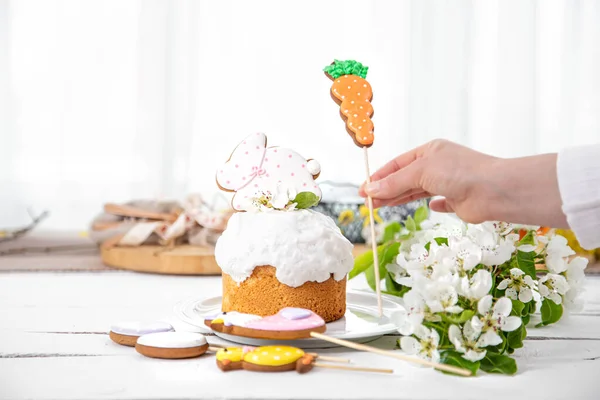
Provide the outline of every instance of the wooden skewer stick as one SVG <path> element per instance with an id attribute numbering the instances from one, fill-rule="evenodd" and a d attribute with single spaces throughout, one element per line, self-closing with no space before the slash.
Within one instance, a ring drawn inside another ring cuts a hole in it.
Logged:
<path id="1" fill-rule="evenodd" d="M 345 363 L 351 363 L 351 360 L 343 358 L 337 357 L 326 356 L 320 355 L 316 353 L 308 353 L 317 359 L 330 362 Z"/>
<path id="2" fill-rule="evenodd" d="M 388 373 L 390 374 L 394 372 L 392 369 L 382 369 L 362 367 L 356 367 L 339 365 L 335 365 L 313 362 L 312 366 L 316 367 L 333 369 L 353 371 L 369 372 L 380 373 Z"/>
<path id="3" fill-rule="evenodd" d="M 376 238 L 374 214 L 372 197 L 369 194 L 368 199 L 368 204 L 370 221 L 370 225 L 372 248 L 373 253 L 375 282 L 378 307 L 378 312 L 380 317 L 383 315 L 382 306 L 381 290 L 380 285 L 381 279 L 379 269 L 379 261 L 377 247 L 377 242 Z M 364 156 L 366 171 L 367 179 L 366 177 L 367 184 L 371 182 L 370 171 L 368 156 L 368 148 L 364 146 Z"/>
<path id="4" fill-rule="evenodd" d="M 220 350 L 224 348 L 222 347 L 216 347 L 213 345 L 214 346 L 209 346 L 208 351 L 214 352 L 218 352 Z"/>
<path id="5" fill-rule="evenodd" d="M 377 348 L 340 339 L 314 332 L 310 332 L 311 336 L 323 340 L 340 345 L 341 346 L 352 348 L 360 351 L 364 351 L 373 353 L 405 361 L 423 365 L 464 376 L 470 376 L 473 374 L 469 370 L 449 365 L 434 362 L 418 358 L 415 358 L 391 351 L 382 350 Z"/>

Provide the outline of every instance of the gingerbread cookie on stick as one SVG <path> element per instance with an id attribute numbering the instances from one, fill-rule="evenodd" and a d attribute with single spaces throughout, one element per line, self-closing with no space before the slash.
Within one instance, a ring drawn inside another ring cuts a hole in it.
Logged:
<path id="1" fill-rule="evenodd" d="M 374 113 L 373 107 L 371 103 L 373 92 L 370 84 L 365 78 L 369 68 L 356 61 L 352 60 L 341 61 L 336 60 L 330 65 L 324 68 L 326 74 L 333 82 L 330 91 L 332 97 L 340 107 L 340 112 L 346 123 L 346 128 L 348 132 L 359 147 L 369 147 L 373 144 L 374 138 L 374 126 L 371 119 Z"/>
<path id="2" fill-rule="evenodd" d="M 216 353 L 217 365 L 224 372 L 241 369 L 250 371 L 261 372 L 275 372 L 296 371 L 299 373 L 305 373 L 317 367 L 355 371 L 369 372 L 392 373 L 392 370 L 359 367 L 341 366 L 314 362 L 316 357 L 314 354 L 306 353 L 301 349 L 289 346 L 276 345 L 253 348 L 233 348 L 221 349 Z"/>
<path id="3" fill-rule="evenodd" d="M 340 107 L 340 112 L 346 123 L 346 128 L 357 146 L 364 149 L 364 158 L 367 177 L 365 181 L 370 182 L 370 170 L 368 158 L 368 148 L 374 143 L 374 126 L 371 119 L 374 112 L 371 103 L 373 95 L 371 85 L 366 81 L 367 67 L 354 60 L 336 61 L 324 68 L 325 73 L 333 82 L 330 91 L 332 97 Z M 368 201 L 370 222 L 371 238 L 374 262 L 375 281 L 379 315 L 383 316 L 381 293 L 381 279 L 379 271 L 379 264 L 372 197 L 368 196 Z"/>
<path id="4" fill-rule="evenodd" d="M 255 338 L 260 339 L 283 340 L 290 340 L 310 338 L 310 332 L 325 332 L 326 328 L 325 321 L 319 316 L 310 310 L 299 308 L 288 307 L 281 310 L 276 314 L 271 316 L 263 317 L 255 315 L 236 312 L 229 312 L 205 317 L 205 325 L 216 331 L 238 336 Z"/>
<path id="5" fill-rule="evenodd" d="M 252 211 L 264 207 L 283 210 L 298 208 L 308 208 L 317 203 L 321 197 L 321 191 L 314 181 L 320 173 L 320 166 L 317 161 L 305 158 L 293 150 L 279 147 L 267 147 L 267 136 L 261 133 L 255 133 L 245 138 L 234 150 L 229 159 L 217 172 L 216 179 L 218 186 L 225 191 L 235 192 L 232 202 L 233 208 L 238 211 Z"/>

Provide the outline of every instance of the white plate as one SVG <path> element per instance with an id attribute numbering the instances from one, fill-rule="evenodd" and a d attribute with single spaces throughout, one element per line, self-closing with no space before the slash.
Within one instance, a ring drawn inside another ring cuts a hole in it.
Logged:
<path id="1" fill-rule="evenodd" d="M 383 317 L 378 317 L 376 296 L 371 293 L 350 290 L 347 294 L 347 309 L 345 315 L 342 319 L 327 324 L 326 334 L 333 337 L 362 343 L 374 340 L 386 334 L 397 332 L 397 328 L 390 320 L 390 316 L 399 309 L 400 306 L 395 297 L 383 296 Z M 177 304 L 174 309 L 176 316 L 185 322 L 206 332 L 213 331 L 204 325 L 204 316 L 220 312 L 221 302 L 221 296 L 205 299 L 188 299 Z M 303 348 L 317 348 L 336 347 L 336 345 L 314 338 L 286 341 L 278 341 L 243 337 L 217 332 L 213 332 L 219 337 L 225 340 L 240 344 L 255 346 L 280 343 Z"/>

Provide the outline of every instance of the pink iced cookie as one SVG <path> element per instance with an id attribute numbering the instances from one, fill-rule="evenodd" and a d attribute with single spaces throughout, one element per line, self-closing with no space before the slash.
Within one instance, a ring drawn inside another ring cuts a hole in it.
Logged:
<path id="1" fill-rule="evenodd" d="M 295 331 L 308 330 L 325 325 L 325 321 L 320 316 L 309 310 L 298 308 L 284 308 L 277 314 L 272 316 L 268 316 L 256 321 L 253 321 L 246 324 L 246 327 L 251 329 L 277 331 Z"/>
<path id="2" fill-rule="evenodd" d="M 218 314 L 205 316 L 205 325 L 215 331 L 238 336 L 261 339 L 284 340 L 291 340 L 307 338 L 311 338 L 311 332 L 315 332 L 322 333 L 326 331 L 326 325 L 324 320 L 319 316 L 310 310 L 298 308 L 284 308 L 275 315 L 265 317 L 261 317 L 256 315 L 233 312 L 222 313 Z"/>

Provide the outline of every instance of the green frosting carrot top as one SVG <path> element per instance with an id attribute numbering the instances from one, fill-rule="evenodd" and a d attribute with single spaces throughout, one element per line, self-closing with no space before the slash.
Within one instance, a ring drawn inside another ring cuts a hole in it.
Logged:
<path id="1" fill-rule="evenodd" d="M 368 67 L 354 60 L 346 60 L 342 61 L 338 60 L 334 60 L 334 63 L 325 67 L 323 70 L 334 79 L 344 75 L 354 75 L 359 76 L 364 79 L 366 78 Z"/>

